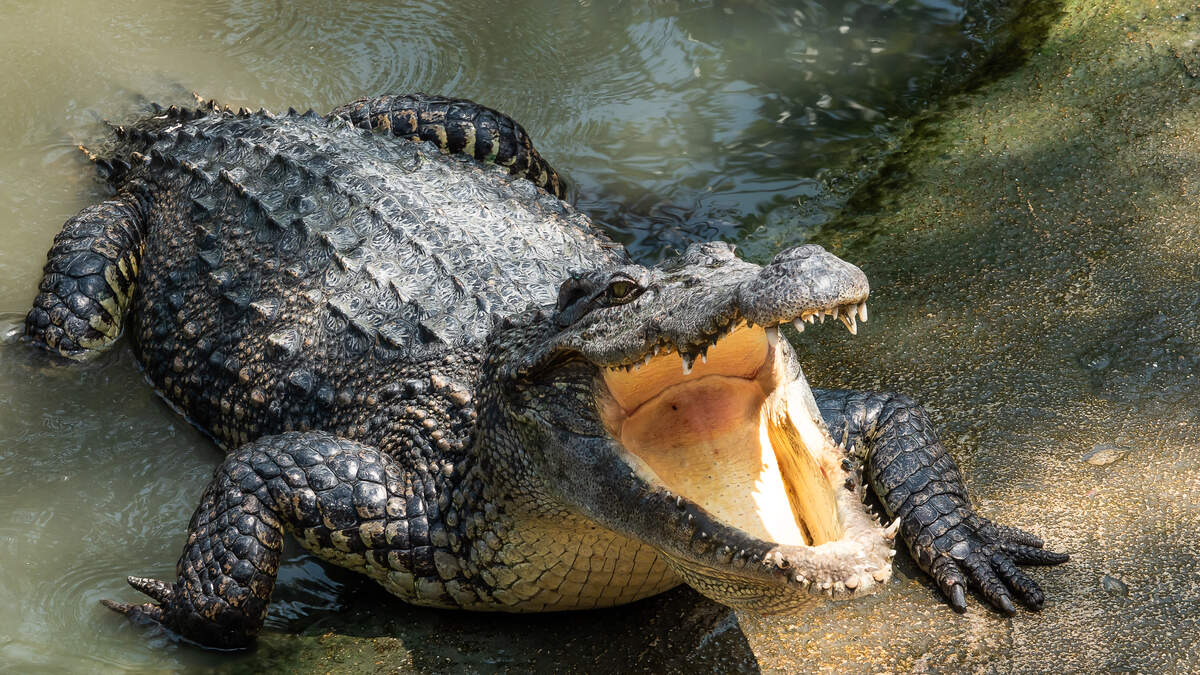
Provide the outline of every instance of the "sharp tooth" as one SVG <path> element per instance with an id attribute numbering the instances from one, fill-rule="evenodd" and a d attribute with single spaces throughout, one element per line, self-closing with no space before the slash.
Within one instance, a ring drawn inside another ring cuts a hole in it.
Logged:
<path id="1" fill-rule="evenodd" d="M 900 522 L 900 518 L 897 518 L 883 530 L 883 535 L 886 539 L 890 540 L 894 538 L 899 527 Z"/>
<path id="2" fill-rule="evenodd" d="M 655 345 L 653 349 L 653 356 L 657 356 L 658 355 L 660 351 L 660 347 L 659 345 Z"/>
<path id="3" fill-rule="evenodd" d="M 819 321 L 822 325 L 823 324 L 825 319 L 825 313 L 821 313 L 817 316 L 819 316 Z"/>
<path id="4" fill-rule="evenodd" d="M 793 320 L 792 324 L 797 332 L 804 332 L 805 328 L 803 320 L 799 318 Z"/>
<path id="5" fill-rule="evenodd" d="M 684 357 L 682 359 L 682 371 L 684 376 L 688 375 L 692 372 L 692 368 L 694 363 L 694 358 Z"/>
<path id="6" fill-rule="evenodd" d="M 766 334 L 770 348 L 774 350 L 779 340 L 779 330 L 777 326 L 773 326 L 766 329 Z"/>
<path id="7" fill-rule="evenodd" d="M 858 317 L 862 322 L 867 322 L 868 318 L 867 306 L 865 300 L 857 305 L 857 309 Z"/>
<path id="8" fill-rule="evenodd" d="M 647 354 L 643 362 L 643 366 L 648 365 L 651 361 L 653 357 L 649 354 Z M 657 346 L 655 349 L 655 353 L 657 353 Z"/>
<path id="9" fill-rule="evenodd" d="M 816 319 L 815 314 L 811 312 L 809 312 L 802 317 L 807 323 L 811 324 L 815 323 Z"/>
<path id="10" fill-rule="evenodd" d="M 846 313 L 848 314 L 843 314 L 839 317 L 844 324 L 853 336 L 857 334 L 857 328 L 855 319 L 852 314 Z"/>

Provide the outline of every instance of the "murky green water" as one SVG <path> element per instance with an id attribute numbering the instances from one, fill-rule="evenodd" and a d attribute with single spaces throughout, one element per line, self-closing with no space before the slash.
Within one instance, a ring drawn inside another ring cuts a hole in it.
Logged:
<path id="1" fill-rule="evenodd" d="M 129 118 L 146 99 L 183 103 L 191 90 L 236 106 L 327 110 L 360 95 L 421 90 L 469 97 L 508 112 L 529 129 L 545 156 L 574 183 L 578 203 L 648 261 L 696 239 L 731 238 L 758 255 L 803 238 L 803 226 L 824 222 L 834 202 L 822 186 L 823 176 L 848 170 L 886 141 L 891 117 L 913 109 L 949 60 L 973 46 L 961 1 L 949 0 L 655 2 L 458 0 L 454 2 L 84 2 L 8 0 L 0 5 L 0 216 L 0 314 L 0 330 L 17 325 L 33 295 L 49 243 L 65 219 L 104 193 L 73 146 L 101 137 L 100 119 Z M 125 348 L 87 366 L 64 366 L 18 344 L 0 344 L 0 670 L 167 669 L 214 666 L 267 667 L 270 650 L 233 657 L 179 647 L 100 608 L 99 598 L 131 598 L 124 575 L 171 576 L 189 515 L 219 455 L 214 447 L 156 399 Z M 461 618 L 397 606 L 388 626 L 413 636 L 403 647 L 419 656 L 405 667 L 435 671 L 464 658 L 483 671 L 508 664 L 586 663 L 604 653 L 625 663 L 668 663 L 673 652 L 656 641 L 656 609 L 686 601 L 676 597 L 627 610 L 544 619 Z M 371 588 L 296 551 L 285 561 L 268 625 L 270 632 L 322 634 L 329 620 L 372 593 Z M 746 644 L 719 617 L 692 627 L 697 647 L 679 647 L 680 655 L 703 653 L 729 667 L 746 665 Z M 420 631 L 429 625 L 466 627 L 446 640 Z M 374 600 L 367 613 L 391 612 L 385 600 Z M 641 623 L 621 630 L 602 627 L 628 620 Z"/>

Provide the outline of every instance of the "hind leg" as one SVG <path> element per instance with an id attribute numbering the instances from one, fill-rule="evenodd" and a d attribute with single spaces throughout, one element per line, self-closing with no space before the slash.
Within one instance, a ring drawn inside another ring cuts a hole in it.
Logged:
<path id="1" fill-rule="evenodd" d="M 442 597 L 447 586 L 438 559 L 448 551 L 435 545 L 437 531 L 445 532 L 435 520 L 438 510 L 436 495 L 419 473 L 409 472 L 391 457 L 368 446 L 321 431 L 266 436 L 245 445 L 228 456 L 205 491 L 189 525 L 187 539 L 174 583 L 132 576 L 128 583 L 155 601 L 141 604 L 103 600 L 104 605 L 135 620 L 154 620 L 190 640 L 209 647 L 234 648 L 249 646 L 262 628 L 276 580 L 285 530 L 295 534 L 306 547 L 329 561 L 379 578 L 391 575 L 409 579 L 412 589 L 430 589 L 434 597 Z"/>
<path id="2" fill-rule="evenodd" d="M 25 334 L 35 342 L 71 359 L 86 360 L 102 352 L 119 337 L 134 288 L 143 247 L 142 210 L 133 196 L 123 195 L 86 208 L 66 222 L 49 252 L 38 294 L 25 320 Z"/>
<path id="3" fill-rule="evenodd" d="M 511 174 L 523 176 L 554 196 L 565 199 L 567 191 L 566 184 L 557 173 L 538 153 L 524 129 L 509 116 L 468 100 L 422 94 L 390 95 L 360 99 L 336 108 L 329 117 L 342 117 L 356 126 L 408 139 L 430 141 L 448 154 L 470 156 L 478 160 L 506 167 Z"/>

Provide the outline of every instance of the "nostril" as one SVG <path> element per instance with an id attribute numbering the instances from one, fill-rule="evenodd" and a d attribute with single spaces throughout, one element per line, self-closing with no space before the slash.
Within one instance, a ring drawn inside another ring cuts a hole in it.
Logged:
<path id="1" fill-rule="evenodd" d="M 805 244 L 785 250 L 776 255 L 771 264 L 777 264 L 804 260 L 817 254 L 823 253 L 824 249 L 821 246 L 813 244 Z"/>

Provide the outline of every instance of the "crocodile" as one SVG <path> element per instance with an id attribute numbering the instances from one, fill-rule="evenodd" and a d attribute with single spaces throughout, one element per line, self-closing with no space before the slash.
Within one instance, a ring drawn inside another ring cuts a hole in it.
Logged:
<path id="1" fill-rule="evenodd" d="M 868 282 L 862 271 L 814 244 L 793 245 L 762 266 L 743 260 L 727 242 L 702 242 L 655 266 L 641 265 L 565 200 L 566 184 L 534 148 L 525 129 L 504 114 L 466 100 L 416 94 L 362 99 L 322 114 L 236 111 L 214 103 L 164 108 L 114 130 L 104 150 L 85 150 L 107 178 L 113 196 L 69 219 L 55 239 L 26 327 L 27 341 L 70 359 L 88 360 L 127 338 L 149 381 L 164 398 L 226 451 L 189 524 L 175 581 L 128 577 L 150 602 L 103 602 L 134 620 L 157 622 L 185 640 L 219 649 L 250 646 L 264 624 L 286 534 L 326 561 L 363 573 L 403 601 L 426 606 L 514 612 L 585 609 L 631 602 L 683 584 L 736 609 L 761 612 L 800 611 L 826 599 L 860 597 L 887 584 L 898 537 L 953 608 L 965 612 L 968 586 L 1001 612 L 1042 608 L 1045 594 L 1018 565 L 1064 562 L 1032 533 L 994 523 L 972 509 L 962 477 L 920 404 L 900 394 L 810 388 L 788 338 L 829 317 L 854 332 L 867 315 Z"/>

